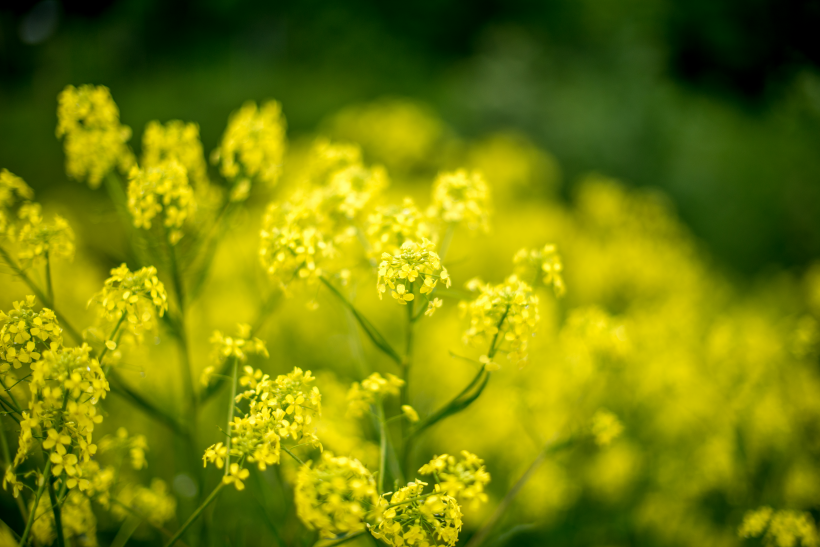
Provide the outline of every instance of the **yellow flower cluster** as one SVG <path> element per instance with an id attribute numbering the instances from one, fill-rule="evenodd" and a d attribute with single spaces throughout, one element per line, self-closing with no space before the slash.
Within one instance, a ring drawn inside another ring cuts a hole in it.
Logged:
<path id="1" fill-rule="evenodd" d="M 433 192 L 433 200 L 429 214 L 448 223 L 465 223 L 469 229 L 474 230 L 479 229 L 485 232 L 489 230 L 490 202 L 490 195 L 489 188 L 481 172 L 461 169 L 454 172 L 440 173 L 434 183 Z"/>
<path id="2" fill-rule="evenodd" d="M 474 510 L 482 503 L 486 502 L 488 498 L 483 489 L 490 481 L 490 475 L 485 469 L 483 460 L 468 451 L 462 451 L 460 460 L 448 454 L 443 454 L 434 458 L 430 462 L 419 469 L 419 473 L 423 475 L 433 475 L 441 489 L 444 493 L 462 502 L 470 502 Z"/>
<path id="3" fill-rule="evenodd" d="M 54 216 L 51 222 L 46 222 L 42 217 L 40 204 L 34 203 L 27 203 L 20 208 L 18 215 L 22 222 L 17 235 L 17 242 L 19 246 L 18 257 L 23 261 L 27 263 L 46 257 L 71 259 L 74 254 L 74 233 L 67 221 L 58 215 Z"/>
<path id="4" fill-rule="evenodd" d="M 163 224 L 168 231 L 169 242 L 176 244 L 183 236 L 182 228 L 187 218 L 192 215 L 196 207 L 193 191 L 189 183 L 185 167 L 175 159 L 170 159 L 155 166 L 141 169 L 135 166 L 129 172 L 128 195 L 128 208 L 134 220 L 135 227 L 139 228 L 150 229 L 154 218 L 162 212 L 164 217 Z"/>
<path id="5" fill-rule="evenodd" d="M 323 207 L 332 219 L 337 215 L 342 217 L 341 225 L 347 221 L 355 219 L 359 214 L 369 204 L 373 197 L 381 193 L 389 184 L 386 170 L 380 166 L 375 166 L 368 168 L 359 163 L 355 163 L 332 172 L 327 180 L 327 184 L 321 192 L 321 202 Z"/>
<path id="6" fill-rule="evenodd" d="M 147 466 L 146 453 L 148 449 L 147 441 L 144 435 L 139 435 L 129 436 L 128 432 L 123 426 L 117 429 L 115 436 L 107 435 L 100 440 L 99 445 L 99 449 L 101 453 L 117 450 L 123 453 L 127 453 L 133 469 L 138 470 L 145 468 Z"/>
<path id="7" fill-rule="evenodd" d="M 34 296 L 28 295 L 25 301 L 13 302 L 14 309 L 4 313 L 0 311 L 0 363 L 0 373 L 8 371 L 11 365 L 17 370 L 23 365 L 41 359 L 43 352 L 47 350 L 55 350 L 62 344 L 62 332 L 55 314 L 52 310 L 44 308 L 38 312 L 33 310 L 35 300 Z"/>
<path id="8" fill-rule="evenodd" d="M 405 198 L 401 206 L 392 205 L 376 207 L 374 212 L 368 216 L 366 231 L 371 252 L 373 256 L 379 256 L 383 253 L 396 253 L 406 241 L 432 237 L 432 230 L 426 217 L 415 205 L 411 198 Z"/>
<path id="9" fill-rule="evenodd" d="M 177 504 L 176 499 L 170 494 L 167 484 L 159 478 L 153 478 L 150 487 L 128 484 L 117 494 L 116 499 L 118 503 L 112 506 L 112 513 L 116 518 L 123 520 L 133 513 L 135 513 L 155 526 L 161 526 L 175 517 Z M 131 512 L 124 508 L 129 508 Z"/>
<path id="10" fill-rule="evenodd" d="M 540 276 L 543 275 L 543 283 L 547 286 L 552 286 L 556 296 L 563 296 L 566 291 L 566 287 L 562 276 L 563 268 L 562 260 L 554 244 L 547 244 L 543 249 L 521 249 L 514 257 L 515 272 L 518 277 L 524 279 L 531 279 L 534 287 Z"/>
<path id="11" fill-rule="evenodd" d="M 34 199 L 34 191 L 25 183 L 23 179 L 13 174 L 4 168 L 0 173 L 0 236 L 14 236 L 14 218 L 17 216 L 15 210 L 21 203 Z"/>
<path id="12" fill-rule="evenodd" d="M 96 534 L 97 520 L 88 497 L 76 491 L 70 491 L 60 508 L 63 536 L 67 543 L 89 547 L 94 547 L 98 545 Z M 51 545 L 56 538 L 56 534 L 52 506 L 48 496 L 42 496 L 37 507 L 32 532 L 37 545 Z M 35 508 L 31 507 L 30 511 Z"/>
<path id="13" fill-rule="evenodd" d="M 29 411 L 22 414 L 21 429 L 18 451 L 13 464 L 16 469 L 33 450 L 34 439 L 42 439 L 42 448 L 47 454 L 52 465 L 51 472 L 54 477 L 63 477 L 68 488 L 79 486 L 82 491 L 90 486 L 87 478 L 83 477 L 83 465 L 96 453 L 97 448 L 92 441 L 93 428 L 102 421 L 102 415 L 97 412 L 96 404 L 108 393 L 109 387 L 98 361 L 89 357 L 90 347 L 84 345 L 78 348 L 61 348 L 55 351 L 45 351 L 41 359 L 31 364 Z"/>
<path id="14" fill-rule="evenodd" d="M 168 308 L 167 301 L 167 296 L 163 283 L 158 280 L 156 268 L 152 267 L 146 267 L 134 272 L 130 271 L 125 263 L 118 267 L 111 270 L 111 276 L 106 280 L 103 289 L 90 302 L 97 302 L 100 316 L 110 322 L 117 324 L 122 321 L 126 322 L 134 334 L 140 334 L 145 330 L 153 330 L 156 325 L 156 314 L 162 317 Z"/>
<path id="15" fill-rule="evenodd" d="M 284 154 L 287 146 L 286 135 L 286 123 L 281 111 L 281 105 L 275 101 L 268 101 L 259 108 L 254 102 L 247 102 L 231 116 L 219 147 L 212 153 L 212 162 L 220 164 L 220 173 L 235 184 L 231 197 L 232 201 L 241 201 L 247 198 L 251 183 L 257 181 L 273 186 L 278 180 L 281 173 Z"/>
<path id="16" fill-rule="evenodd" d="M 245 399 L 249 401 L 249 410 L 244 416 L 235 418 L 230 424 L 230 456 L 256 463 L 260 470 L 280 462 L 280 444 L 282 439 L 290 438 L 295 442 L 306 440 L 313 444 L 320 446 L 311 428 L 314 418 L 321 416 L 321 395 L 317 387 L 309 385 L 315 380 L 310 371 L 304 372 L 298 368 L 286 375 L 281 375 L 273 379 L 250 367 L 244 367 L 245 374 L 240 377 L 240 384 L 248 389 L 236 397 L 237 403 Z M 223 467 L 229 449 L 220 442 L 207 448 L 203 458 L 204 464 L 213 463 L 219 468 Z M 238 467 L 235 474 L 231 468 L 232 477 L 241 472 Z"/>
<path id="17" fill-rule="evenodd" d="M 817 547 L 820 543 L 820 535 L 810 513 L 787 510 L 773 511 L 771 507 L 762 507 L 756 510 L 747 512 L 739 529 L 739 535 L 746 538 L 763 536 L 764 544 L 780 547 L 795 547 L 799 544 L 805 547 Z"/>
<path id="18" fill-rule="evenodd" d="M 506 351 L 510 360 L 515 363 L 527 360 L 529 339 L 533 334 L 539 321 L 538 304 L 539 300 L 530 286 L 513 275 L 503 283 L 496 285 L 486 284 L 476 279 L 468 281 L 468 289 L 480 292 L 474 301 L 460 303 L 461 310 L 470 317 L 470 326 L 464 335 L 465 343 L 490 342 L 487 358 L 491 359 L 497 351 Z"/>
<path id="19" fill-rule="evenodd" d="M 86 180 L 92 188 L 98 187 L 105 176 L 117 166 L 122 171 L 127 171 L 134 163 L 133 155 L 126 143 L 131 138 L 131 129 L 120 124 L 118 108 L 114 102 L 107 87 L 101 86 L 84 85 L 77 88 L 68 85 L 59 95 L 57 112 L 58 122 L 56 133 L 57 137 L 64 137 L 64 146 L 66 157 L 66 170 L 69 176 L 78 180 Z"/>
<path id="20" fill-rule="evenodd" d="M 268 353 L 265 342 L 255 337 L 251 338 L 251 333 L 252 327 L 247 324 L 237 324 L 237 336 L 233 337 L 229 336 L 224 336 L 220 331 L 216 331 L 211 335 L 210 341 L 214 348 L 213 352 L 214 358 L 217 364 L 222 364 L 230 358 L 235 358 L 238 362 L 243 363 L 247 361 L 247 354 L 257 354 L 267 357 Z"/>
<path id="21" fill-rule="evenodd" d="M 209 184 L 206 163 L 199 133 L 199 126 L 194 123 L 188 123 L 178 120 L 171 120 L 164 125 L 157 121 L 152 121 L 147 124 L 143 135 L 142 152 L 142 164 L 143 168 L 159 167 L 164 163 L 172 160 L 178 162 L 185 170 L 188 178 L 197 190 L 206 188 Z"/>
<path id="22" fill-rule="evenodd" d="M 616 415 L 604 409 L 600 409 L 593 415 L 591 423 L 591 431 L 595 441 L 600 446 L 607 446 L 616 438 L 622 434 L 624 427 Z"/>
<path id="23" fill-rule="evenodd" d="M 434 250 L 434 246 L 429 240 L 423 239 L 421 243 L 407 240 L 395 254 L 384 253 L 378 270 L 377 289 L 380 299 L 389 286 L 391 290 L 391 295 L 402 306 L 415 299 L 414 287 L 418 286 L 419 293 L 423 295 L 431 294 L 440 280 L 449 288 L 452 282 L 447 271 L 442 265 L 439 256 Z"/>
<path id="24" fill-rule="evenodd" d="M 354 382 L 351 387 L 347 395 L 348 405 L 348 415 L 354 417 L 361 417 L 370 410 L 370 406 L 380 401 L 387 396 L 398 396 L 402 386 L 406 383 L 401 379 L 388 373 L 386 378 L 382 377 L 379 373 L 373 373 L 361 382 Z"/>
<path id="25" fill-rule="evenodd" d="M 308 464 L 300 467 L 294 492 L 297 515 L 307 527 L 318 530 L 321 537 L 332 538 L 341 534 L 358 532 L 364 529 L 366 522 L 372 522 L 376 520 L 379 497 L 374 477 L 362 463 L 353 458 L 335 457 L 326 451 L 315 465 Z"/>
<path id="26" fill-rule="evenodd" d="M 442 492 L 437 485 L 435 494 L 422 498 L 423 490 L 427 483 L 416 480 L 392 494 L 388 503 L 386 498 L 390 493 L 383 495 L 379 500 L 383 512 L 381 521 L 371 528 L 372 535 L 393 547 L 403 547 L 407 545 L 445 546 L 452 547 L 457 543 L 462 526 L 462 515 L 460 507 L 454 498 Z"/>

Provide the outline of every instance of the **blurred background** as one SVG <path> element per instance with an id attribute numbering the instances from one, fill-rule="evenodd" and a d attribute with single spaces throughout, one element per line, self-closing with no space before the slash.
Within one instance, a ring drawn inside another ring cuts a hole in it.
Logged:
<path id="1" fill-rule="evenodd" d="M 664 0 L 595 1 L 581 0 L 452 2 L 440 0 L 395 4 L 368 0 L 283 2 L 207 0 L 193 2 L 44 0 L 0 2 L 0 165 L 25 178 L 46 202 L 51 189 L 65 182 L 60 144 L 54 137 L 56 94 L 67 84 L 95 83 L 110 86 L 125 121 L 138 135 L 148 119 L 197 120 L 206 150 L 214 148 L 229 112 L 248 99 L 276 98 L 283 103 L 292 139 L 313 129 L 341 106 L 388 96 L 410 97 L 429 104 L 456 133 L 466 138 L 491 131 L 516 129 L 553 154 L 561 167 L 561 194 L 568 198 L 580 177 L 593 170 L 635 186 L 661 187 L 718 265 L 743 278 L 776 266 L 799 267 L 820 255 L 820 43 L 814 34 L 820 26 L 820 1 L 739 0 L 672 2 Z"/>

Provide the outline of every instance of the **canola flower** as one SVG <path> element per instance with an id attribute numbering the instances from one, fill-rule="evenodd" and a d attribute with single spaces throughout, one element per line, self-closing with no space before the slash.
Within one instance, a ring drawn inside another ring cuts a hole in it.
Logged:
<path id="1" fill-rule="evenodd" d="M 388 396 L 398 396 L 402 387 L 405 383 L 402 379 L 388 373 L 385 378 L 378 373 L 373 373 L 361 382 L 354 382 L 351 387 L 347 395 L 348 405 L 348 415 L 352 417 L 360 417 L 370 411 L 371 405 L 378 403 Z"/>
<path id="2" fill-rule="evenodd" d="M 122 322 L 135 334 L 139 335 L 146 330 L 154 330 L 156 326 L 156 315 L 162 317 L 168 308 L 166 292 L 163 283 L 158 279 L 156 267 L 148 267 L 132 272 L 125 264 L 111 270 L 111 276 L 105 281 L 103 289 L 88 302 L 95 303 L 100 317 L 115 325 L 115 331 Z M 116 343 L 110 339 L 106 343 L 110 350 L 116 348 Z"/>
<path id="3" fill-rule="evenodd" d="M 156 526 L 161 526 L 174 518 L 177 507 L 176 499 L 171 495 L 167 484 L 159 478 L 153 478 L 149 487 L 128 484 L 117 494 L 116 499 L 117 503 L 112 505 L 112 513 L 114 517 L 123 520 L 134 512 Z"/>
<path id="4" fill-rule="evenodd" d="M 462 302 L 460 306 L 463 313 L 469 317 L 470 325 L 464 336 L 465 343 L 489 343 L 489 351 L 481 358 L 489 370 L 496 369 L 498 365 L 491 361 L 497 351 L 507 352 L 508 359 L 514 363 L 526 361 L 528 354 L 529 339 L 536 329 L 540 318 L 538 310 L 539 299 L 530 285 L 513 275 L 503 283 L 496 285 L 486 284 L 477 279 L 471 280 L 467 285 L 468 289 L 478 293 L 477 299 L 467 302 Z"/>
<path id="5" fill-rule="evenodd" d="M 407 241 L 415 241 L 432 238 L 432 228 L 428 219 L 415 205 L 411 198 L 405 198 L 401 206 L 392 205 L 386 206 L 377 206 L 374 212 L 368 215 L 366 232 L 372 256 L 380 256 L 384 253 L 394 254 L 400 250 L 402 245 Z"/>
<path id="6" fill-rule="evenodd" d="M 395 254 L 384 253 L 378 269 L 377 290 L 380 298 L 390 288 L 392 297 L 402 306 L 415 299 L 414 289 L 418 286 L 418 292 L 422 295 L 430 295 L 440 280 L 448 289 L 451 284 L 450 276 L 434 249 L 434 245 L 428 240 L 422 239 L 421 243 L 407 240 Z M 435 308 L 436 304 L 428 304 L 428 309 Z"/>
<path id="7" fill-rule="evenodd" d="M 99 450 L 101 454 L 112 450 L 127 454 L 131 465 L 133 469 L 138 470 L 145 468 L 147 466 L 146 453 L 148 446 L 145 435 L 137 435 L 129 436 L 128 431 L 123 427 L 119 427 L 114 436 L 108 435 L 102 438 L 99 443 Z"/>
<path id="8" fill-rule="evenodd" d="M 490 474 L 486 471 L 483 460 L 468 451 L 462 451 L 459 459 L 447 454 L 443 454 L 434 458 L 418 470 L 421 475 L 433 475 L 441 491 L 461 502 L 470 503 L 473 510 L 489 499 L 483 490 L 490 481 Z"/>
<path id="9" fill-rule="evenodd" d="M 432 204 L 428 213 L 431 217 L 439 218 L 446 223 L 464 223 L 470 230 L 480 230 L 485 232 L 489 230 L 490 202 L 490 196 L 489 187 L 480 172 L 463 169 L 439 174 L 433 186 Z"/>
<path id="10" fill-rule="evenodd" d="M 556 297 L 565 295 L 566 289 L 562 273 L 563 265 L 561 258 L 554 244 L 548 244 L 540 249 L 522 249 L 516 253 L 513 260 L 515 268 L 515 273 L 520 279 L 532 279 L 531 285 L 535 286 L 539 276 L 543 275 L 542 281 L 545 286 L 552 286 Z"/>
<path id="11" fill-rule="evenodd" d="M 128 194 L 128 208 L 133 217 L 135 228 L 150 229 L 153 220 L 162 213 L 162 224 L 168 232 L 168 239 L 171 244 L 176 244 L 183 236 L 182 228 L 185 222 L 193 213 L 196 207 L 192 188 L 189 183 L 186 168 L 174 158 L 152 167 L 140 168 L 134 166 L 129 173 Z"/>
<path id="12" fill-rule="evenodd" d="M 34 191 L 27 185 L 23 179 L 15 175 L 6 169 L 0 170 L 0 236 L 14 238 L 17 215 L 17 209 L 23 204 L 34 199 Z"/>
<path id="13" fill-rule="evenodd" d="M 393 547 L 401 547 L 405 545 L 442 545 L 452 547 L 457 543 L 459 534 L 463 526 L 461 509 L 454 498 L 442 492 L 437 485 L 433 495 L 423 497 L 423 490 L 428 483 L 416 480 L 407 484 L 394 493 L 387 493 L 379 499 L 382 512 L 382 520 L 376 525 L 371 527 L 371 532 L 374 537 Z"/>
<path id="14" fill-rule="evenodd" d="M 163 125 L 158 121 L 152 121 L 147 124 L 143 136 L 141 165 L 145 168 L 151 168 L 158 167 L 169 161 L 174 161 L 183 167 L 189 180 L 197 190 L 202 191 L 207 189 L 209 181 L 204 153 L 199 134 L 199 126 L 194 123 L 188 123 L 178 120 L 172 120 Z"/>
<path id="15" fill-rule="evenodd" d="M 738 532 L 741 537 L 746 538 L 763 537 L 764 544 L 780 547 L 815 547 L 820 545 L 820 536 L 813 519 L 809 513 L 789 510 L 781 510 L 775 511 L 770 507 L 766 506 L 746 513 Z"/>
<path id="16" fill-rule="evenodd" d="M 125 172 L 134 164 L 134 156 L 126 144 L 131 136 L 131 129 L 120 124 L 118 108 L 114 102 L 107 87 L 101 86 L 84 85 L 78 88 L 68 86 L 59 94 L 57 114 L 58 120 L 56 135 L 63 138 L 66 157 L 66 171 L 69 176 L 80 181 L 84 180 L 93 188 L 97 188 L 108 173 L 115 169 Z"/>
<path id="17" fill-rule="evenodd" d="M 379 496 L 374 476 L 362 463 L 355 459 L 346 457 L 334 457 L 331 453 L 326 451 L 315 465 L 311 463 L 301 466 L 298 472 L 294 492 L 297 515 L 309 528 L 318 530 L 321 537 L 332 538 L 338 535 L 353 533 L 364 530 L 368 523 L 378 521 Z"/>
<path id="18" fill-rule="evenodd" d="M 219 146 L 212 154 L 211 159 L 213 163 L 218 164 L 222 175 L 234 184 L 230 197 L 231 201 L 244 201 L 248 197 L 252 182 L 258 182 L 271 186 L 275 185 L 281 174 L 283 159 L 287 144 L 285 132 L 286 123 L 281 111 L 281 105 L 275 101 L 268 101 L 260 107 L 249 101 L 231 115 L 226 129 Z"/>
<path id="19" fill-rule="evenodd" d="M 96 535 L 97 520 L 92 508 L 90 499 L 79 492 L 72 491 L 67 494 L 66 500 L 60 507 L 62 526 L 62 533 L 65 540 L 90 547 L 96 547 L 98 543 Z M 51 545 L 57 537 L 53 508 L 48 498 L 43 498 L 36 509 L 36 516 L 32 530 L 33 535 L 36 543 L 42 545 Z M 34 510 L 33 506 L 30 510 Z"/>
<path id="20" fill-rule="evenodd" d="M 25 301 L 13 302 L 14 309 L 4 313 L 0 311 L 0 374 L 8 371 L 10 367 L 18 370 L 25 364 L 40 360 L 45 351 L 58 349 L 62 343 L 62 331 L 56 316 L 52 310 L 45 308 L 39 311 L 34 310 L 35 300 L 34 296 L 28 295 Z"/>

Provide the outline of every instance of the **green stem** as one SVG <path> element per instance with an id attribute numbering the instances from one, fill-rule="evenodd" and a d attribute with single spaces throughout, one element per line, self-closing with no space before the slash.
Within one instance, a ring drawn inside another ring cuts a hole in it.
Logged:
<path id="1" fill-rule="evenodd" d="M 325 286 L 327 286 L 346 308 L 350 310 L 356 320 L 374 344 L 379 349 L 400 366 L 403 366 L 403 360 L 378 331 L 367 318 L 363 316 L 343 294 L 324 277 L 322 275 L 320 279 Z"/>
<path id="2" fill-rule="evenodd" d="M 559 443 L 547 443 L 517 482 L 507 493 L 502 501 L 485 524 L 469 541 L 465 547 L 477 547 L 482 544 L 499 520 L 504 514 L 520 491 L 530 479 L 541 464 L 549 455 L 572 445 L 573 439 L 569 438 Z"/>
<path id="3" fill-rule="evenodd" d="M 54 302 L 54 295 L 50 262 L 49 253 L 46 249 L 44 254 L 45 262 L 46 293 L 48 295 L 49 301 Z"/>
<path id="4" fill-rule="evenodd" d="M 110 341 L 114 341 L 116 344 L 115 338 L 121 326 L 125 319 L 125 314 L 123 312 L 111 333 L 105 341 L 99 357 L 99 364 L 103 366 L 104 358 L 109 350 L 107 343 Z M 104 373 L 107 376 L 110 370 L 110 364 L 103 367 Z"/>
<path id="5" fill-rule="evenodd" d="M 124 547 L 130 538 L 142 522 L 142 520 L 130 514 L 128 517 L 120 528 L 117 534 L 109 547 Z"/>
<path id="6" fill-rule="evenodd" d="M 7 387 L 3 378 L 0 374 L 0 384 L 9 395 L 12 402 L 18 413 L 22 414 L 22 408 L 12 393 L 11 388 Z"/>
<path id="7" fill-rule="evenodd" d="M 24 547 L 26 544 L 32 527 L 40 500 L 43 493 L 50 478 L 51 464 L 50 458 L 48 458 L 43 472 L 42 481 L 39 486 L 35 496 L 35 501 L 29 516 L 26 527 L 19 543 L 19 547 Z"/>
<path id="8" fill-rule="evenodd" d="M 0 431 L 0 446 L 2 447 L 3 457 L 8 467 L 11 467 L 13 463 L 7 438 L 6 437 L 6 429 L 3 425 L 1 418 L 0 421 L 0 427 L 3 427 Z M 14 497 L 19 510 L 24 521 L 27 520 L 26 510 L 22 500 L 22 496 L 19 495 Z"/>
<path id="9" fill-rule="evenodd" d="M 232 442 L 231 429 L 231 425 L 233 421 L 235 405 L 237 379 L 238 375 L 238 359 L 234 357 L 230 359 L 233 361 L 233 371 L 231 387 L 231 394 L 230 398 L 226 431 L 228 435 L 227 444 L 227 452 L 225 460 L 225 467 L 224 476 L 228 477 L 230 463 Z"/>
<path id="10" fill-rule="evenodd" d="M 384 481 L 387 469 L 386 470 L 387 447 L 387 428 L 383 409 L 380 403 L 377 406 L 377 414 L 379 423 L 380 439 L 380 452 L 378 484 L 378 490 L 379 494 L 383 494 L 385 490 L 384 487 Z"/>
<path id="11" fill-rule="evenodd" d="M 436 495 L 440 495 L 440 492 L 431 492 L 429 493 L 414 497 L 410 499 L 395 503 L 387 505 L 385 509 L 393 508 L 394 507 L 404 505 L 410 503 Z"/>
<path id="12" fill-rule="evenodd" d="M 192 524 L 215 498 L 224 486 L 226 484 L 220 480 L 219 484 L 215 488 L 206 499 L 194 512 L 180 529 L 174 534 L 165 547 L 170 547 L 176 543 L 179 539 Z"/>
<path id="13" fill-rule="evenodd" d="M 293 458 L 301 465 L 306 465 L 306 464 L 284 445 L 281 445 L 281 449 L 283 450 Z"/>
<path id="14" fill-rule="evenodd" d="M 128 387 L 119 377 L 116 373 L 116 370 L 112 370 L 107 376 L 110 386 L 111 392 L 123 398 L 167 426 L 176 433 L 188 439 L 189 433 L 184 426 L 180 424 L 178 420 L 149 401 L 137 392 Z"/>
<path id="15" fill-rule="evenodd" d="M 62 524 L 61 511 L 54 488 L 53 483 L 54 481 L 50 479 L 48 481 L 48 490 L 52 508 L 54 519 L 54 527 L 57 537 L 57 543 L 58 547 L 65 547 L 64 533 Z"/>
<path id="16" fill-rule="evenodd" d="M 342 538 L 335 542 L 323 545 L 323 547 L 334 547 L 346 543 L 363 535 L 366 534 L 366 531 L 361 531 L 346 536 Z"/>
<path id="17" fill-rule="evenodd" d="M 170 538 L 174 535 L 171 531 L 160 525 L 156 525 L 146 518 L 146 516 L 140 513 L 129 506 L 116 499 L 112 499 L 111 502 L 121 507 L 132 516 L 142 521 L 146 522 L 164 535 Z M 184 547 L 188 547 L 186 543 L 180 539 L 176 541 Z"/>
<path id="18" fill-rule="evenodd" d="M 3 407 L 9 409 L 4 413 L 11 418 L 20 425 L 20 419 L 14 413 L 20 414 L 11 406 L 12 405 L 0 396 L 0 403 Z"/>

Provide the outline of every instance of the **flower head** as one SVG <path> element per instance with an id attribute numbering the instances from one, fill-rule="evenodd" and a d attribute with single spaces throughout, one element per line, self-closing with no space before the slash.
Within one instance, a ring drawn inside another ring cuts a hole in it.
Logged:
<path id="1" fill-rule="evenodd" d="M 343 457 L 335 457 L 326 451 L 316 464 L 302 466 L 299 470 L 294 494 L 297 514 L 304 524 L 310 528 L 317 529 L 322 537 L 330 538 L 340 534 L 356 532 L 364 529 L 366 521 L 374 517 L 379 498 L 374 477 L 357 459 Z"/>
<path id="2" fill-rule="evenodd" d="M 377 289 L 380 297 L 390 287 L 393 298 L 400 304 L 405 305 L 416 298 L 413 291 L 414 286 L 418 285 L 420 294 L 430 294 L 440 280 L 449 288 L 451 280 L 447 271 L 442 265 L 439 257 L 430 241 L 423 239 L 420 244 L 414 241 L 406 241 L 395 254 L 384 253 L 378 270 Z"/>
<path id="3" fill-rule="evenodd" d="M 152 121 L 147 124 L 143 135 L 142 152 L 142 165 L 147 168 L 159 166 L 168 161 L 173 160 L 179 163 L 185 169 L 188 178 L 198 190 L 208 186 L 207 166 L 199 133 L 199 126 L 194 123 L 188 123 L 178 120 L 172 120 L 163 125 L 157 121 Z"/>
<path id="4" fill-rule="evenodd" d="M 489 360 L 498 351 L 507 351 L 509 359 L 514 362 L 525 361 L 527 357 L 528 341 L 534 332 L 539 320 L 538 307 L 538 298 L 530 286 L 513 275 L 503 283 L 496 285 L 486 284 L 476 279 L 468 282 L 468 289 L 479 292 L 477 298 L 469 302 L 462 302 L 460 306 L 462 310 L 470 319 L 470 326 L 464 336 L 465 343 L 477 342 L 490 343 Z"/>
<path id="5" fill-rule="evenodd" d="M 463 168 L 457 171 L 439 174 L 434 184 L 433 191 L 433 202 L 429 212 L 430 216 L 438 218 L 447 223 L 464 223 L 472 230 L 479 229 L 483 231 L 489 231 L 490 201 L 489 188 L 481 173 L 477 171 L 469 172 Z"/>
<path id="6" fill-rule="evenodd" d="M 168 308 L 167 303 L 167 296 L 163 283 L 158 280 L 156 268 L 152 267 L 146 267 L 134 272 L 130 271 L 123 263 L 120 267 L 111 270 L 111 276 L 106 280 L 103 288 L 89 303 L 95 302 L 99 307 L 99 315 L 108 321 L 116 323 L 123 319 L 135 334 L 140 334 L 145 330 L 153 330 L 156 325 L 156 315 L 162 316 Z"/>
<path id="7" fill-rule="evenodd" d="M 128 208 L 134 219 L 134 225 L 138 228 L 150 229 L 154 218 L 163 212 L 163 225 L 169 230 L 170 243 L 177 243 L 182 236 L 182 227 L 186 219 L 192 215 L 196 207 L 192 188 L 189 184 L 186 168 L 175 159 L 170 159 L 155 166 L 142 169 L 134 166 L 129 174 L 128 195 Z"/>
<path id="8" fill-rule="evenodd" d="M 35 297 L 30 295 L 24 301 L 14 302 L 13 309 L 5 313 L 0 311 L 0 355 L 0 372 L 6 372 L 12 365 L 16 370 L 25 364 L 40 360 L 45 351 L 58 348 L 62 342 L 62 332 L 56 316 L 52 310 L 45 308 L 39 311 L 34 310 Z"/>
<path id="9" fill-rule="evenodd" d="M 441 545 L 452 547 L 457 543 L 462 526 L 462 515 L 460 507 L 454 498 L 444 493 L 437 487 L 434 495 L 418 499 L 422 494 L 426 483 L 417 480 L 393 493 L 388 504 L 386 493 L 379 501 L 383 510 L 382 519 L 377 525 L 370 527 L 373 536 L 394 547 L 402 547 L 406 545 Z"/>
<path id="10" fill-rule="evenodd" d="M 820 544 L 820 535 L 810 513 L 787 510 L 773 511 L 771 507 L 762 507 L 754 511 L 747 512 L 738 532 L 741 537 L 758 537 L 763 536 L 765 545 L 775 545 L 779 547 L 793 547 L 799 544 L 805 547 L 815 547 Z"/>
<path id="11" fill-rule="evenodd" d="M 56 137 L 63 137 L 66 157 L 66 170 L 69 176 L 78 180 L 86 180 L 92 188 L 98 187 L 104 176 L 117 166 L 123 172 L 134 164 L 133 155 L 126 143 L 131 138 L 131 128 L 119 124 L 119 111 L 107 87 L 101 86 L 84 85 L 77 88 L 68 85 L 58 96 L 57 122 Z"/>
<path id="12" fill-rule="evenodd" d="M 542 274 L 543 283 L 547 286 L 552 286 L 556 296 L 563 296 L 566 290 L 562 274 L 563 270 L 562 260 L 554 244 L 547 244 L 543 249 L 521 249 L 514 257 L 515 272 L 521 279 L 532 279 L 534 283 Z"/>
<path id="13" fill-rule="evenodd" d="M 258 354 L 267 357 L 268 353 L 264 342 L 258 338 L 251 337 L 251 326 L 246 324 L 239 324 L 237 327 L 237 337 L 225 336 L 219 331 L 215 331 L 211 336 L 210 341 L 214 347 L 213 355 L 217 364 L 222 364 L 228 359 L 232 357 L 237 359 L 241 363 L 247 362 L 247 354 Z"/>
<path id="14" fill-rule="evenodd" d="M 243 185 L 248 188 L 251 182 L 257 181 L 273 186 L 278 180 L 281 173 L 283 159 L 287 144 L 286 139 L 286 123 L 281 111 L 281 105 L 275 101 L 268 101 L 258 108 L 255 102 L 249 101 L 231 115 L 220 145 L 212 154 L 212 161 L 219 164 L 221 175 L 241 186 L 243 180 L 248 182 Z M 247 195 L 236 194 L 235 198 L 242 199 Z"/>
<path id="15" fill-rule="evenodd" d="M 382 377 L 379 373 L 373 373 L 360 383 L 356 382 L 353 383 L 347 395 L 348 405 L 348 415 L 355 417 L 360 417 L 369 411 L 370 405 L 374 404 L 387 396 L 398 396 L 401 388 L 405 383 L 403 380 L 391 374 L 387 374 L 386 378 Z"/>
<path id="16" fill-rule="evenodd" d="M 34 198 L 34 192 L 21 178 L 13 174 L 6 169 L 0 170 L 0 236 L 14 235 L 14 220 L 17 215 L 16 210 L 20 205 Z"/>
<path id="17" fill-rule="evenodd" d="M 411 198 L 405 198 L 401 206 L 390 206 L 376 207 L 375 211 L 367 217 L 366 233 L 374 256 L 379 256 L 385 252 L 393 254 L 399 250 L 405 241 L 412 240 L 417 241 L 431 236 L 432 230 L 422 212 L 416 207 Z"/>
<path id="18" fill-rule="evenodd" d="M 159 478 L 153 478 L 150 487 L 128 484 L 117 494 L 116 499 L 118 503 L 112 506 L 112 512 L 118 519 L 123 520 L 132 514 L 126 507 L 140 515 L 155 526 L 161 526 L 175 517 L 177 504 L 176 500 L 170 493 L 167 484 Z"/>
<path id="19" fill-rule="evenodd" d="M 471 502 L 474 508 L 487 501 L 487 496 L 484 492 L 484 488 L 490 481 L 490 475 L 486 470 L 483 464 L 483 460 L 468 451 L 461 451 L 461 458 L 457 459 L 453 456 L 445 454 L 439 455 L 418 470 L 421 475 L 433 475 L 443 492 L 463 502 Z"/>
<path id="20" fill-rule="evenodd" d="M 89 498 L 81 492 L 73 490 L 67 494 L 60 511 L 63 530 L 63 536 L 67 543 L 94 547 L 98 545 L 96 535 L 97 522 Z M 51 545 L 56 537 L 54 521 L 54 514 L 49 496 L 42 496 L 36 508 L 36 514 L 31 531 L 37 545 Z M 35 509 L 32 502 L 31 512 Z"/>
<path id="21" fill-rule="evenodd" d="M 23 261 L 28 263 L 46 257 L 72 259 L 74 254 L 74 232 L 66 220 L 56 214 L 50 222 L 46 222 L 41 215 L 41 206 L 37 203 L 28 203 L 20 207 L 18 214 L 21 221 L 17 236 L 17 241 L 19 246 L 18 257 Z"/>

